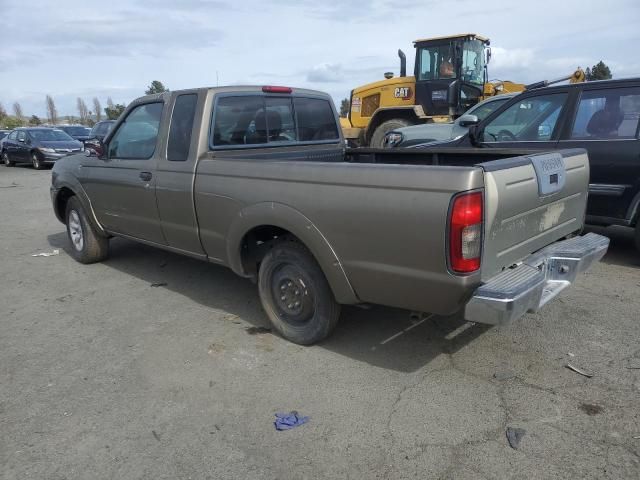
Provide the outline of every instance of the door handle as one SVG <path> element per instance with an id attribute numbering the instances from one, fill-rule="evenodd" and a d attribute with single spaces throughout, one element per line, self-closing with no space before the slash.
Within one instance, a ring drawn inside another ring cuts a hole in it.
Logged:
<path id="1" fill-rule="evenodd" d="M 152 173 L 150 172 L 140 172 L 139 176 L 141 180 L 146 181 L 150 181 L 152 178 Z"/>

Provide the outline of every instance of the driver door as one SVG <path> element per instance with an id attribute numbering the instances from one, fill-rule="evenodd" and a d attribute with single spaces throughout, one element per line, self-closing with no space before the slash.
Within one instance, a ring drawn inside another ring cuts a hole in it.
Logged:
<path id="1" fill-rule="evenodd" d="M 505 108 L 491 116 L 483 125 L 481 140 L 484 146 L 507 148 L 526 148 L 548 150 L 556 148 L 562 123 L 567 113 L 568 96 L 567 91 L 543 95 L 522 97 L 518 97 Z"/>
<path id="2" fill-rule="evenodd" d="M 153 102 L 139 105 L 129 111 L 105 146 L 104 158 L 89 157 L 82 167 L 89 170 L 86 181 L 86 188 L 99 221 L 107 231 L 129 236 L 159 244 L 166 244 L 161 227 L 156 198 L 156 173 L 158 160 L 162 154 L 160 128 L 163 109 L 163 102 Z"/>

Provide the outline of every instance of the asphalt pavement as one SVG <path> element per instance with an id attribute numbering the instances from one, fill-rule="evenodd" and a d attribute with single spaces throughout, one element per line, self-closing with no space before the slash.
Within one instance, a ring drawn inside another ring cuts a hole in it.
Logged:
<path id="1" fill-rule="evenodd" d="M 254 285 L 227 269 L 120 239 L 112 241 L 110 258 L 104 263 L 86 266 L 72 260 L 64 227 L 54 217 L 49 198 L 50 171 L 0 167 L 0 478 L 7 479 L 468 479 L 539 478 L 640 479 L 640 254 L 633 249 L 631 233 L 622 229 L 598 230 L 612 237 L 611 252 L 568 291 L 545 308 L 505 327 L 495 328 L 436 317 L 411 318 L 407 312 L 381 307 L 344 309 L 340 324 L 331 339 L 312 347 L 296 346 L 271 333 Z M 309 422 L 286 432 L 274 429 L 275 412 L 293 412 L 310 417 Z M 515 429 L 523 434 L 512 448 L 506 430 Z M 587 377 L 565 367 L 568 363 L 593 377 Z"/>

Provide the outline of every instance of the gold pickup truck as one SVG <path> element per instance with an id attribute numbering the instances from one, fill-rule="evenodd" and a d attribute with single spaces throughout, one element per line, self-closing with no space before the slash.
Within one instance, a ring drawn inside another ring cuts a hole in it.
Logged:
<path id="1" fill-rule="evenodd" d="M 580 237 L 587 198 L 589 163 L 584 149 L 522 156 L 511 150 L 446 149 L 400 151 L 368 149 L 346 150 L 332 99 L 326 94 L 311 90 L 267 86 L 202 88 L 143 97 L 131 103 L 105 139 L 87 148 L 87 152 L 57 161 L 52 172 L 51 195 L 55 214 L 67 227 L 73 257 L 84 264 L 106 259 L 110 236 L 120 236 L 227 267 L 257 283 L 263 307 L 277 331 L 292 342 L 310 344 L 327 338 L 339 319 L 340 305 L 371 303 L 445 315 L 461 312 L 470 321 L 498 324 L 511 321 L 546 304 L 607 251 L 608 238 L 591 233 Z"/>

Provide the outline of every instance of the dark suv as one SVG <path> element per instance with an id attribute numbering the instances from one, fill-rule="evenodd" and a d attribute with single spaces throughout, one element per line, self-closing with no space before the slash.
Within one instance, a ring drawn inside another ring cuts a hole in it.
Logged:
<path id="1" fill-rule="evenodd" d="M 585 148 L 588 152 L 590 164 L 590 179 L 587 223 L 598 225 L 620 225 L 636 228 L 636 244 L 640 250 L 640 139 L 639 135 L 640 105 L 640 78 L 598 81 L 536 89 L 519 94 L 472 128 L 460 139 L 446 143 L 440 143 L 438 147 L 516 148 L 529 150 L 546 150 L 574 148 Z"/>
<path id="2" fill-rule="evenodd" d="M 3 140 L 1 155 L 6 166 L 12 166 L 17 163 L 31 163 L 35 169 L 42 169 L 47 164 L 52 164 L 57 160 L 71 154 L 80 152 L 83 148 L 82 142 L 77 141 L 61 130 L 49 128 L 18 128 L 13 131 Z"/>
<path id="3" fill-rule="evenodd" d="M 55 127 L 63 131 L 73 138 L 79 141 L 83 142 L 91 138 L 90 134 L 92 130 L 91 128 L 81 125 L 63 125 Z"/>

